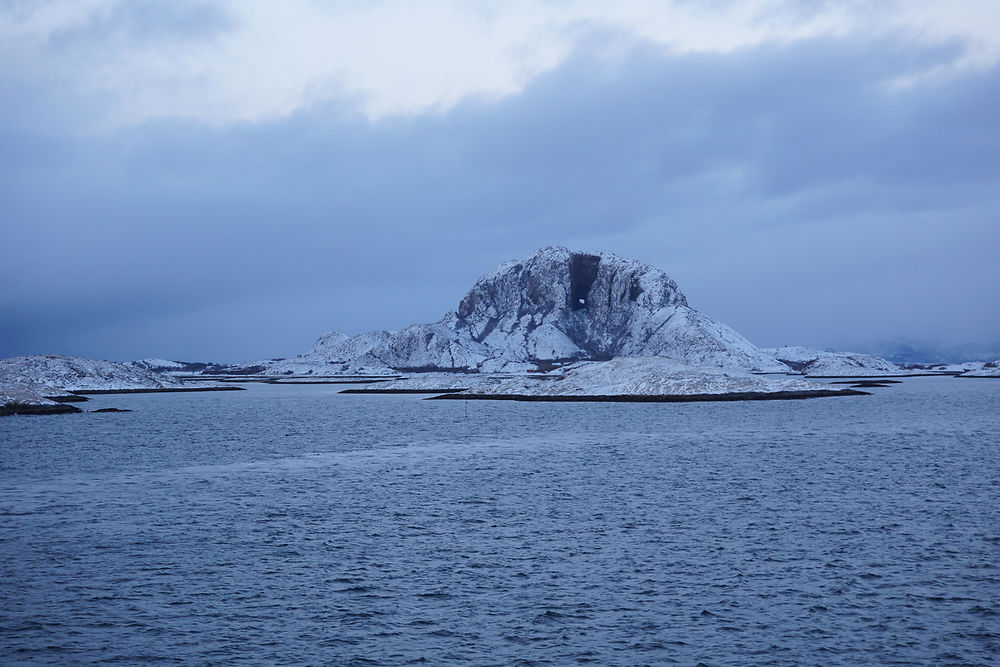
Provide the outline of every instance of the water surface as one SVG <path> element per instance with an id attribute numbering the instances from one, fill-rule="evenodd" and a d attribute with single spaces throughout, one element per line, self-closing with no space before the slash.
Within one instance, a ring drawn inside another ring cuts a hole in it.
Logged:
<path id="1" fill-rule="evenodd" d="M 207 664 L 239 660 L 281 664 L 666 664 L 746 665 L 969 664 L 996 664 L 1000 650 L 1000 381 L 922 377 L 861 397 L 746 403 L 599 404 L 424 401 L 415 396 L 339 396 L 337 386 L 250 386 L 247 392 L 100 396 L 82 407 L 122 406 L 135 412 L 4 418 L 0 423 L 0 662 L 65 664 L 100 661 Z"/>

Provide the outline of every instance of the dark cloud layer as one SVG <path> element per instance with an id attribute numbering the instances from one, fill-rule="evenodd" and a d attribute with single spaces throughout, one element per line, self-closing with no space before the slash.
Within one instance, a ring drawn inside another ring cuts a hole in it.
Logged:
<path id="1" fill-rule="evenodd" d="M 338 106 L 317 107 L 280 121 L 220 128 L 179 121 L 156 122 L 113 132 L 77 126 L 73 115 L 95 103 L 17 84 L 17 110 L 0 111 L 0 216 L 3 226 L 0 356 L 48 351 L 114 358 L 157 356 L 234 360 L 295 354 L 329 328 L 352 332 L 437 319 L 491 265 L 549 243 L 614 251 L 657 264 L 676 278 L 694 304 L 761 343 L 868 347 L 880 338 L 913 337 L 949 343 L 1000 340 L 998 240 L 1000 157 L 1000 73 L 995 69 L 921 78 L 900 87 L 892 82 L 949 64 L 961 55 L 961 43 L 929 48 L 884 41 L 868 43 L 828 40 L 710 55 L 672 56 L 637 46 L 620 62 L 582 52 L 561 68 L 534 81 L 523 93 L 494 102 L 470 101 L 442 114 L 369 122 Z"/>

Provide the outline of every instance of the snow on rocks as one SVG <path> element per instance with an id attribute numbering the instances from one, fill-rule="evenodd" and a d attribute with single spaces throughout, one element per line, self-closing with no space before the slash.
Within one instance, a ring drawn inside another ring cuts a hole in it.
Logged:
<path id="1" fill-rule="evenodd" d="M 543 248 L 523 260 L 505 263 L 479 280 L 460 303 L 452 327 L 458 334 L 486 346 L 488 356 L 513 361 L 579 360 L 607 360 L 615 357 L 661 355 L 700 365 L 766 370 L 775 369 L 775 361 L 733 330 L 692 309 L 674 281 L 658 268 L 608 253 L 578 253 L 559 247 Z"/>
<path id="2" fill-rule="evenodd" d="M 877 356 L 862 354 L 825 351 L 805 347 L 787 346 L 764 350 L 790 369 L 808 376 L 819 377 L 861 377 L 895 375 L 905 375 L 910 373 L 890 362 Z"/>
<path id="3" fill-rule="evenodd" d="M 302 358 L 312 358 L 343 362 L 348 362 L 364 355 L 376 347 L 385 343 L 391 339 L 394 333 L 382 330 L 377 330 L 350 337 L 336 331 L 331 332 L 321 337 Z"/>
<path id="4" fill-rule="evenodd" d="M 0 384 L 0 416 L 6 416 L 14 414 L 51 414 L 81 412 L 79 408 L 66 403 L 53 400 L 45 396 L 45 391 L 24 385 L 10 384 Z"/>
<path id="5" fill-rule="evenodd" d="M 321 337 L 307 353 L 287 359 L 262 360 L 206 371 L 213 373 L 239 375 L 289 376 L 398 375 L 395 371 L 382 363 L 365 358 L 366 354 L 375 347 L 384 344 L 392 338 L 394 332 L 372 331 L 351 337 L 333 330 Z"/>
<path id="6" fill-rule="evenodd" d="M 280 377 L 311 377 L 366 376 L 398 376 L 397 372 L 385 366 L 374 366 L 337 360 L 331 360 L 311 355 L 301 355 L 289 359 L 258 361 L 243 365 L 225 369 L 219 374 L 248 374 L 242 371 L 252 371 L 249 374 Z M 239 372 L 233 373 L 234 368 Z"/>
<path id="7" fill-rule="evenodd" d="M 967 370 L 959 375 L 959 377 L 1000 377 L 1000 360 L 994 360 L 996 361 L 985 362 L 981 362 L 978 367 Z"/>
<path id="8" fill-rule="evenodd" d="M 147 370 L 158 372 L 177 372 L 184 371 L 187 365 L 184 363 L 165 359 L 153 358 L 147 358 L 134 361 L 128 363 L 133 366 Z"/>
<path id="9" fill-rule="evenodd" d="M 7 385 L 17 385 L 60 389 L 72 392 L 83 391 L 151 391 L 179 389 L 185 385 L 179 380 L 171 376 L 142 369 L 129 364 L 49 354 L 14 357 L 0 360 L 0 383 Z"/>
<path id="10" fill-rule="evenodd" d="M 463 391 L 473 388 L 480 388 L 492 385 L 515 376 L 508 374 L 480 373 L 453 373 L 430 372 L 416 374 L 395 379 L 374 381 L 361 387 L 346 389 L 340 393 L 354 394 L 368 393 L 378 394 L 385 393 L 412 393 L 435 394 L 449 392 Z"/>
<path id="11" fill-rule="evenodd" d="M 480 382 L 465 391 L 442 396 L 442 398 L 481 398 L 531 400 L 594 400 L 667 401 L 784 399 L 858 394 L 862 392 L 798 378 L 780 378 L 757 375 L 745 371 L 695 367 L 673 359 L 661 357 L 625 357 L 603 362 L 582 362 L 569 367 L 561 373 L 550 376 L 519 376 Z"/>

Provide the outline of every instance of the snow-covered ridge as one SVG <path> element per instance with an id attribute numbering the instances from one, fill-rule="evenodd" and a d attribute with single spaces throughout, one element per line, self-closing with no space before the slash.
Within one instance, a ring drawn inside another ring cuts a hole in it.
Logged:
<path id="1" fill-rule="evenodd" d="M 49 354 L 14 357 L 0 360 L 0 384 L 55 388 L 71 391 L 116 391 L 159 390 L 180 388 L 184 386 L 181 381 L 171 376 L 142 369 L 132 365 L 108 361 Z"/>
<path id="2" fill-rule="evenodd" d="M 209 373 L 222 367 L 218 364 L 202 362 L 194 362 L 180 361 L 156 358 L 148 358 L 129 362 L 127 364 L 143 370 L 180 376 L 202 373 Z"/>
<path id="3" fill-rule="evenodd" d="M 805 347 L 788 346 L 779 348 L 771 348 L 763 350 L 794 371 L 808 376 L 827 377 L 844 376 L 849 377 L 899 375 L 908 374 L 905 370 L 886 360 L 876 356 L 864 354 L 826 351 Z"/>
<path id="4" fill-rule="evenodd" d="M 167 370 L 181 370 L 185 368 L 186 364 L 181 362 L 157 358 L 146 358 L 144 359 L 128 362 L 131 365 L 148 370 L 160 371 Z"/>

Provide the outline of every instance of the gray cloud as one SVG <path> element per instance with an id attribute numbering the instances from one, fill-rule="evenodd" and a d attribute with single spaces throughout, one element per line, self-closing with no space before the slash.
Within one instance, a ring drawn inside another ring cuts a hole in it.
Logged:
<path id="1" fill-rule="evenodd" d="M 90 53 L 96 46 L 113 42 L 119 48 L 124 45 L 140 45 L 146 48 L 162 43 L 195 43 L 224 34 L 233 27 L 233 18 L 216 3 L 191 1 L 165 3 L 154 0 L 129 0 L 108 5 L 88 16 L 86 21 L 66 27 L 54 32 L 47 42 L 51 50 L 72 52 L 79 48 Z"/>
<path id="2" fill-rule="evenodd" d="M 60 100 L 64 121 L 52 122 L 54 91 L 19 88 L 22 112 L 36 107 L 43 123 L 0 123 L 0 208 L 6 240 L 0 279 L 13 287 L 1 295 L 0 356 L 45 350 L 122 359 L 145 355 L 236 360 L 300 352 L 314 338 L 332 327 L 351 332 L 437 319 L 490 265 L 552 242 L 631 254 L 662 267 L 677 279 L 694 304 L 764 344 L 869 345 L 879 338 L 908 335 L 951 343 L 1000 339 L 995 183 L 1000 175 L 1000 126 L 990 113 L 1000 102 L 998 69 L 922 79 L 908 87 L 891 87 L 892 80 L 949 64 L 963 54 L 960 43 L 925 48 L 903 43 L 826 40 L 708 55 L 671 56 L 636 45 L 620 63 L 582 52 L 558 70 L 538 78 L 523 93 L 494 102 L 469 101 L 443 114 L 369 122 L 336 105 L 314 108 L 281 121 L 217 128 L 169 120 L 106 133 L 73 131 L 74 99 Z"/>

